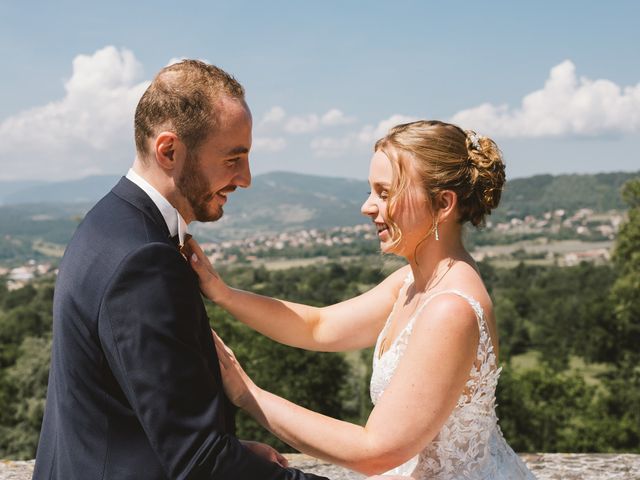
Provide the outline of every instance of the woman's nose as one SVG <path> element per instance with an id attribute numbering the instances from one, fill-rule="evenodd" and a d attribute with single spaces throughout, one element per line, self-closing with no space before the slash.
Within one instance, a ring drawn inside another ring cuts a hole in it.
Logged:
<path id="1" fill-rule="evenodd" d="M 374 202 L 371 201 L 371 194 L 365 201 L 361 207 L 361 213 L 366 216 L 372 216 L 376 214 L 377 214 L 377 207 Z"/>

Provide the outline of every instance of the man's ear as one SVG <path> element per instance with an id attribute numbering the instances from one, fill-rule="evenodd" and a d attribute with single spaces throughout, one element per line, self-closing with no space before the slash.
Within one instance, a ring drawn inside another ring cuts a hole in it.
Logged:
<path id="1" fill-rule="evenodd" d="M 180 162 L 186 151 L 183 144 L 179 139 L 175 133 L 167 131 L 163 131 L 156 136 L 154 144 L 154 149 L 156 160 L 159 166 L 165 170 L 174 170 Z"/>

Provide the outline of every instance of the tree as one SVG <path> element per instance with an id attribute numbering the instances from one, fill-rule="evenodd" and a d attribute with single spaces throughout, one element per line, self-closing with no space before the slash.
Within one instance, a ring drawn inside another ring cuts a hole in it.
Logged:
<path id="1" fill-rule="evenodd" d="M 348 381 L 350 369 L 343 355 L 334 353 L 325 353 L 305 351 L 280 344 L 255 332 L 232 318 L 229 314 L 208 303 L 207 309 L 212 326 L 221 337 L 234 351 L 235 355 L 256 384 L 297 404 L 332 417 L 341 418 L 347 413 L 343 407 L 346 398 L 352 398 L 358 385 L 354 386 Z M 288 447 L 274 437 L 243 412 L 239 412 L 237 424 L 237 434 L 239 438 L 257 440 L 270 444 L 283 451 L 291 451 Z"/>
<path id="2" fill-rule="evenodd" d="M 500 426 L 512 448 L 520 452 L 561 452 L 593 451 L 592 446 L 578 444 L 574 426 L 584 424 L 586 419 L 590 418 L 597 387 L 589 386 L 580 375 L 553 371 L 547 365 L 522 372 L 515 372 L 508 367 L 504 368 L 499 381 L 497 395 L 497 412 L 500 419 Z"/>
<path id="3" fill-rule="evenodd" d="M 44 411 L 51 349 L 51 338 L 43 337 L 39 338 L 27 337 L 20 346 L 19 350 L 20 354 L 15 364 L 8 369 L 2 382 L 3 392 L 9 395 L 10 400 L 5 399 L 3 422 L 0 428 L 0 458 L 6 458 L 29 459 L 34 457 L 38 441 L 40 428 Z"/>
<path id="4" fill-rule="evenodd" d="M 629 206 L 628 219 L 621 227 L 617 237 L 613 258 L 614 264 L 618 272 L 618 277 L 611 291 L 611 301 L 614 306 L 614 323 L 611 329 L 614 336 L 617 349 L 613 361 L 627 371 L 632 370 L 640 361 L 640 224 L 640 178 L 628 181 L 623 190 L 623 197 Z"/>

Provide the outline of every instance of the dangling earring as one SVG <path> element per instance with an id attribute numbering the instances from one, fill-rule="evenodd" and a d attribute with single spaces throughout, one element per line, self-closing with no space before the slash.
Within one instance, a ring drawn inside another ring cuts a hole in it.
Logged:
<path id="1" fill-rule="evenodd" d="M 439 240 L 438 223 L 436 219 L 435 224 L 435 240 L 438 241 L 440 241 Z"/>

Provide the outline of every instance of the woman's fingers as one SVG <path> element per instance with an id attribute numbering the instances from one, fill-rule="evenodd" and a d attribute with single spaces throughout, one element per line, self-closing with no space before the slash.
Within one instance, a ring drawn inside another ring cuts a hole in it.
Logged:
<path id="1" fill-rule="evenodd" d="M 227 355 L 232 356 L 234 355 L 232 351 L 223 341 L 212 328 L 212 334 L 217 348 L 220 347 L 218 348 L 227 354 Z"/>
<path id="2" fill-rule="evenodd" d="M 187 245 L 191 253 L 196 255 L 199 259 L 204 259 L 205 255 L 203 251 L 196 240 L 192 237 L 186 241 L 186 245 Z"/>
<path id="3" fill-rule="evenodd" d="M 212 275 L 217 278 L 219 277 L 208 258 L 196 240 L 192 237 L 187 240 L 185 247 L 187 252 L 190 252 L 189 259 L 190 264 L 202 280 L 207 275 Z"/>
<path id="4" fill-rule="evenodd" d="M 218 356 L 219 362 L 225 369 L 231 366 L 232 356 L 231 358 L 232 353 L 230 349 L 229 349 L 215 332 L 212 328 L 212 335 Z"/>
<path id="5" fill-rule="evenodd" d="M 208 298 L 216 303 L 228 293 L 228 288 L 199 245 L 193 238 L 189 238 L 185 246 L 185 251 L 191 252 L 188 257 L 190 265 L 194 271 L 198 276 L 201 292 Z"/>
<path id="6" fill-rule="evenodd" d="M 276 452 L 276 456 L 277 462 L 281 466 L 285 468 L 287 468 L 289 464 L 288 460 L 283 455 L 278 452 Z"/>

